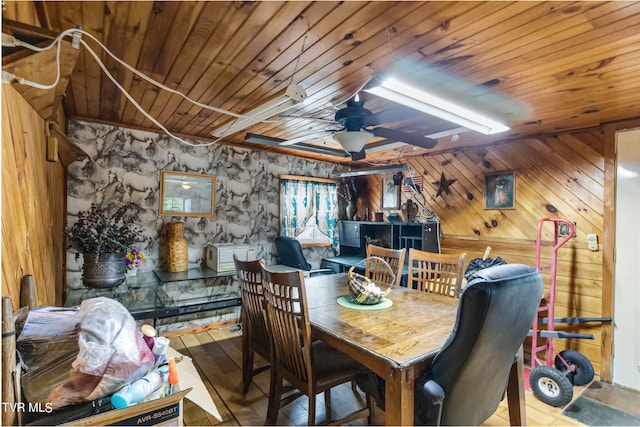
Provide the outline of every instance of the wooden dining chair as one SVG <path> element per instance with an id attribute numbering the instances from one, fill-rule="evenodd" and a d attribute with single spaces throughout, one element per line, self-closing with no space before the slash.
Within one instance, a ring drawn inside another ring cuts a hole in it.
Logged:
<path id="1" fill-rule="evenodd" d="M 423 251 L 412 248 L 409 251 L 408 276 L 407 287 L 429 292 L 433 292 L 458 298 L 461 291 L 466 253 L 456 254 L 441 254 Z"/>
<path id="2" fill-rule="evenodd" d="M 338 420 L 331 420 L 331 388 L 354 380 L 361 367 L 359 363 L 320 340 L 313 341 L 304 284 L 304 277 L 302 271 L 278 272 L 269 271 L 263 264 L 262 272 L 267 304 L 267 321 L 273 338 L 274 350 L 274 359 L 272 365 L 273 374 L 269 393 L 269 400 L 266 425 L 274 425 L 281 407 L 296 399 L 300 395 L 295 395 L 281 399 L 284 379 L 308 398 L 308 425 L 315 425 L 316 417 L 316 394 L 324 393 L 327 423 L 343 424 L 359 418 L 370 417 L 370 398 L 366 399 L 367 405 Z"/>
<path id="3" fill-rule="evenodd" d="M 367 257 L 375 256 L 380 258 L 387 262 L 393 271 L 394 277 L 390 273 L 388 268 L 381 262 L 375 259 L 367 260 L 365 268 L 365 276 L 378 284 L 383 283 L 387 284 L 392 287 L 399 286 L 401 279 L 404 266 L 404 262 L 406 254 L 406 249 L 391 249 L 369 244 L 367 247 Z"/>
<path id="4" fill-rule="evenodd" d="M 235 253 L 233 255 L 240 291 L 242 302 L 241 318 L 243 331 L 242 336 L 242 368 L 243 394 L 247 393 L 254 376 L 270 367 L 268 364 L 254 370 L 254 357 L 255 353 L 271 363 L 271 339 L 267 327 L 265 309 L 266 305 L 262 281 L 262 267 L 260 261 L 241 261 Z"/>

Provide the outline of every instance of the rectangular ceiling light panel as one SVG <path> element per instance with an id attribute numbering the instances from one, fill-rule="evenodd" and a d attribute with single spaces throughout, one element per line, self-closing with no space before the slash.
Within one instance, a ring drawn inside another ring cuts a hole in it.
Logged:
<path id="1" fill-rule="evenodd" d="M 510 128 L 506 126 L 482 115 L 416 88 L 403 83 L 396 79 L 392 78 L 388 78 L 380 80 L 378 85 L 363 89 L 370 93 L 425 113 L 476 131 L 488 135 L 506 131 Z"/>

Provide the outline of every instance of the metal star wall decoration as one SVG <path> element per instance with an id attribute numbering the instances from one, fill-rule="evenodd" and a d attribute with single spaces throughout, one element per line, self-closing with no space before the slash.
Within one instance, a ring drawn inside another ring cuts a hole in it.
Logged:
<path id="1" fill-rule="evenodd" d="M 431 183 L 438 186 L 437 191 L 436 198 L 442 195 L 442 193 L 451 194 L 449 188 L 456 180 L 457 179 L 453 179 L 449 180 L 445 178 L 444 173 L 441 173 L 441 176 L 439 181 L 435 181 Z"/>

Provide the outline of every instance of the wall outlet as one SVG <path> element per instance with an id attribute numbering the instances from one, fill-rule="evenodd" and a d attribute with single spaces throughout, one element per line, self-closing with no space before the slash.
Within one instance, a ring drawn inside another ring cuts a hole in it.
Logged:
<path id="1" fill-rule="evenodd" d="M 589 250 L 593 251 L 597 251 L 598 249 L 598 239 L 596 234 L 587 234 L 588 248 Z"/>

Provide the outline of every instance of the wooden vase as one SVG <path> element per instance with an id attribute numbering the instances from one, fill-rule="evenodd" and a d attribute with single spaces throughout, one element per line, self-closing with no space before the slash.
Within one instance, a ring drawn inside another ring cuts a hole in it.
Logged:
<path id="1" fill-rule="evenodd" d="M 187 241 L 184 235 L 184 223 L 180 222 L 172 222 L 167 224 L 167 270 L 170 272 L 180 272 L 188 270 L 188 246 Z"/>

